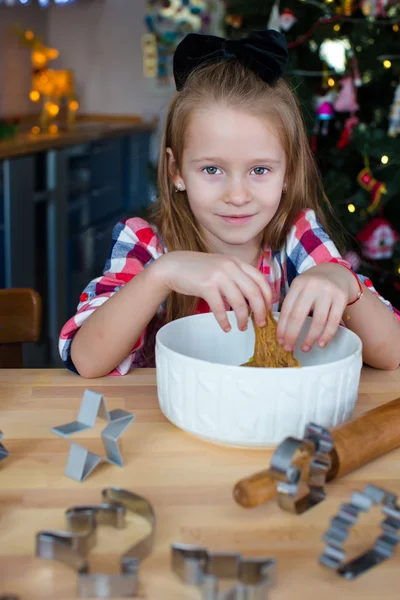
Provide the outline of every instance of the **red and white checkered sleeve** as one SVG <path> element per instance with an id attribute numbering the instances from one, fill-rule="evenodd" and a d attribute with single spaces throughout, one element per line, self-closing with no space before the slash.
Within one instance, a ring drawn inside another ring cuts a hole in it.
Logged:
<path id="1" fill-rule="evenodd" d="M 67 368 L 77 373 L 77 371 L 71 360 L 71 347 L 74 336 L 84 322 L 98 307 L 102 305 L 121 288 L 155 260 L 164 254 L 165 250 L 162 243 L 155 230 L 145 221 L 139 218 L 123 219 L 115 226 L 112 236 L 112 247 L 102 275 L 89 283 L 81 295 L 76 314 L 68 320 L 61 331 L 59 339 L 59 353 Z M 125 375 L 132 367 L 140 365 L 140 355 L 145 343 L 146 333 L 145 329 L 127 357 L 109 375 Z"/>
<path id="2" fill-rule="evenodd" d="M 310 209 L 304 209 L 299 215 L 289 233 L 287 238 L 286 253 L 288 283 L 290 284 L 296 276 L 317 265 L 329 262 L 335 262 L 353 270 L 351 265 L 347 260 L 343 259 L 335 245 L 323 228 L 321 224 L 318 220 L 314 211 Z M 393 307 L 391 303 L 381 296 L 374 287 L 370 279 L 361 274 L 357 273 L 360 281 L 386 305 L 392 310 L 400 322 L 400 314 L 398 310 Z"/>

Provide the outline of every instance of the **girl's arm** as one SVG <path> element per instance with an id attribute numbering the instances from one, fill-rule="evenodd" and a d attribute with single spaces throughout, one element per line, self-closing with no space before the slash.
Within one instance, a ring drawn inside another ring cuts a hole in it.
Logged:
<path id="1" fill-rule="evenodd" d="M 71 356 L 74 366 L 83 377 L 90 378 L 100 377 L 109 373 L 128 356 L 160 306 L 165 300 L 168 294 L 168 290 L 158 275 L 157 260 L 137 275 L 96 310 L 83 324 L 74 337 L 71 348 Z"/>
<path id="2" fill-rule="evenodd" d="M 119 221 L 113 231 L 111 249 L 103 274 L 89 283 L 81 295 L 77 313 L 68 320 L 60 332 L 59 347 L 60 355 L 66 367 L 71 370 L 91 377 L 108 374 L 117 375 L 123 375 L 136 366 L 144 366 L 143 350 L 146 346 L 149 337 L 154 333 L 144 326 L 138 337 L 132 331 L 132 345 L 119 363 L 114 363 L 107 373 L 95 366 L 98 359 L 98 353 L 104 346 L 94 347 L 101 333 L 101 328 L 94 337 L 90 335 L 84 345 L 86 354 L 83 358 L 80 348 L 81 340 L 74 348 L 73 356 L 78 361 L 75 365 L 71 354 L 75 339 L 84 325 L 95 316 L 97 312 L 122 291 L 124 287 L 164 256 L 165 250 L 155 230 L 144 220 L 136 218 Z M 127 315 L 120 314 L 120 322 L 125 318 L 124 328 L 116 327 L 115 335 L 125 335 L 123 330 L 133 319 L 132 305 Z M 99 316 L 98 325 L 102 321 Z M 82 336 L 84 342 L 86 336 Z M 153 314 L 157 311 L 155 307 Z M 92 329 L 91 324 L 88 329 Z"/>
<path id="3" fill-rule="evenodd" d="M 328 343 L 336 331 L 341 320 L 361 338 L 363 343 L 363 358 L 366 363 L 376 368 L 392 370 L 398 367 L 400 360 L 400 314 L 373 288 L 372 283 L 359 274 L 364 294 L 360 300 L 350 307 L 345 305 L 356 298 L 359 290 L 355 277 L 349 270 L 351 265 L 341 258 L 340 254 L 332 241 L 323 229 L 312 210 L 306 209 L 300 213 L 288 235 L 286 248 L 287 258 L 286 272 L 287 276 L 286 296 L 281 309 L 281 314 L 278 326 L 277 336 L 288 349 L 293 349 L 306 317 L 313 310 L 313 322 L 302 346 L 312 347 L 316 343 Z"/>
<path id="4" fill-rule="evenodd" d="M 373 367 L 388 370 L 395 370 L 400 365 L 400 323 L 392 310 L 363 284 L 363 296 L 354 304 L 346 308 L 343 315 L 344 324 L 361 338 L 363 346 L 363 361 Z M 355 299 L 359 291 L 357 282 L 352 274 L 343 266 L 332 263 L 317 265 L 310 270 L 310 275 L 312 272 L 326 275 L 329 279 L 341 285 L 347 285 L 349 302 Z"/>
<path id="5" fill-rule="evenodd" d="M 99 308 L 83 325 L 75 336 L 72 346 L 72 359 L 75 366 L 84 377 L 97 377 L 107 374 L 127 356 L 158 309 L 171 291 L 185 295 L 205 299 L 223 330 L 228 331 L 230 327 L 226 312 L 226 301 L 236 315 L 240 329 L 246 329 L 248 322 L 248 309 L 247 300 L 258 324 L 265 324 L 266 316 L 266 306 L 271 306 L 271 290 L 263 275 L 255 268 L 234 257 L 188 251 L 178 251 L 165 254 L 142 271 Z"/>

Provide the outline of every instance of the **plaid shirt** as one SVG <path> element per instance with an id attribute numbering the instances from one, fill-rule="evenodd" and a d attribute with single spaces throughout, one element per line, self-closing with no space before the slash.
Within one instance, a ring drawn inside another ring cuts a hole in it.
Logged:
<path id="1" fill-rule="evenodd" d="M 65 325 L 60 333 L 59 348 L 61 357 L 67 367 L 76 372 L 70 354 L 73 337 L 86 319 L 100 306 L 145 268 L 166 252 L 165 246 L 156 229 L 140 218 L 129 218 L 121 221 L 114 227 L 111 252 L 102 276 L 92 280 L 81 294 L 77 312 Z M 279 311 L 291 283 L 296 276 L 319 264 L 330 262 L 335 262 L 351 268 L 350 264 L 342 259 L 335 245 L 322 228 L 313 210 L 307 209 L 301 212 L 287 235 L 285 246 L 279 251 L 272 251 L 266 247 L 260 257 L 258 268 L 265 276 L 272 290 L 274 311 Z M 155 335 L 164 322 L 165 314 L 165 303 L 159 307 L 157 314 L 145 330 L 127 357 L 109 375 L 124 375 L 131 369 L 137 367 L 154 367 Z M 375 290 L 371 281 L 362 275 L 358 275 L 361 281 L 392 310 L 400 321 L 400 313 Z M 200 299 L 195 314 L 210 312 L 210 308 L 204 300 Z"/>

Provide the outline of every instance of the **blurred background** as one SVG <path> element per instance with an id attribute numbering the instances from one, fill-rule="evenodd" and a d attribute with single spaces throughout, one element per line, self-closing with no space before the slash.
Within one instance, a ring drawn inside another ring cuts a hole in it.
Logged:
<path id="1" fill-rule="evenodd" d="M 307 126 L 310 143 L 323 175 L 327 194 L 349 236 L 345 253 L 355 269 L 371 278 L 380 293 L 400 308 L 400 3 L 396 0 L 85 0 L 0 0 L 0 289 L 31 288 L 39 292 L 44 306 L 39 344 L 23 346 L 25 367 L 58 366 L 57 339 L 62 326 L 75 312 L 82 290 L 91 278 L 101 275 L 110 248 L 112 228 L 121 217 L 136 215 L 143 216 L 156 197 L 156 172 L 161 129 L 168 104 L 173 92 L 172 53 L 187 32 L 209 33 L 237 39 L 254 30 L 273 28 L 286 34 L 290 50 L 289 78 L 299 97 Z"/>

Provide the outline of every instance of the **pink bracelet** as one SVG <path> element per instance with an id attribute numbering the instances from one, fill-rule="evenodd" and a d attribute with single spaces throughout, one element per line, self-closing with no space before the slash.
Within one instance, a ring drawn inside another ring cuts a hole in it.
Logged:
<path id="1" fill-rule="evenodd" d="M 361 283 L 356 273 L 353 272 L 352 269 L 341 263 L 343 267 L 344 266 L 348 269 L 355 278 L 357 282 L 359 287 L 359 291 L 357 296 L 356 299 L 346 305 L 346 307 L 350 306 L 354 304 L 361 299 L 364 293 L 363 290 Z"/>

